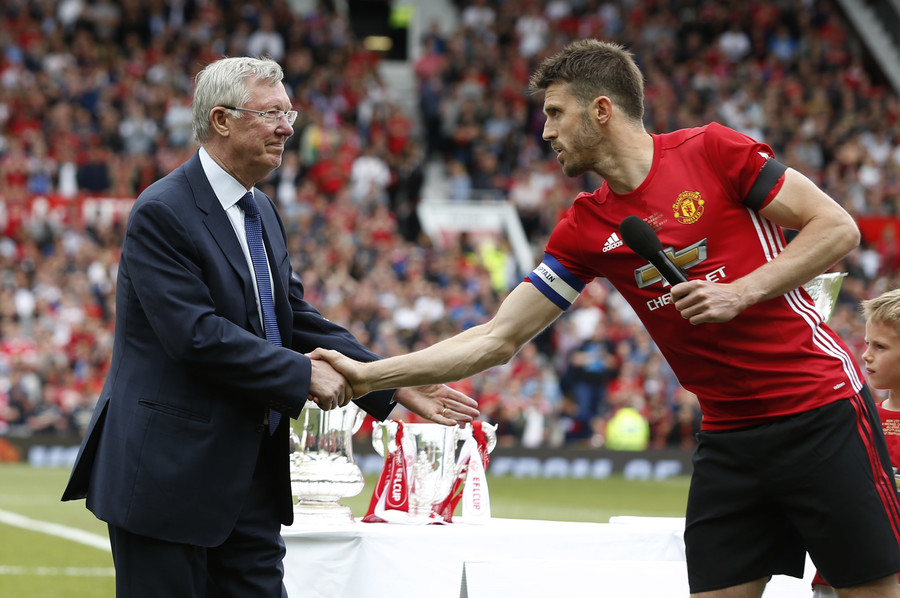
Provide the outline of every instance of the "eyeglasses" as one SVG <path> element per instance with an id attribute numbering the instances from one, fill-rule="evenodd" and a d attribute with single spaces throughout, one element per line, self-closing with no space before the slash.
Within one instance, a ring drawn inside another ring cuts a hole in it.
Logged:
<path id="1" fill-rule="evenodd" d="M 263 118 L 266 122 L 274 124 L 285 117 L 289 125 L 293 125 L 298 115 L 297 111 L 293 110 L 285 112 L 286 111 L 277 110 L 261 111 L 226 105 L 221 105 L 224 109 L 246 112 L 255 114 Z"/>

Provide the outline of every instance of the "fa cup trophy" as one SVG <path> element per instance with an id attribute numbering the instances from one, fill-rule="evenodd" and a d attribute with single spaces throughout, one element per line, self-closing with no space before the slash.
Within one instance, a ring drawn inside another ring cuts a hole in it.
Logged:
<path id="1" fill-rule="evenodd" d="M 311 401 L 306 404 L 293 426 L 291 437 L 290 469 L 292 493 L 297 500 L 294 506 L 295 525 L 327 525 L 354 522 L 351 510 L 340 503 L 340 499 L 357 495 L 364 488 L 364 478 L 360 469 L 353 459 L 352 436 L 360 427 L 366 415 L 353 402 L 342 408 L 324 411 Z"/>

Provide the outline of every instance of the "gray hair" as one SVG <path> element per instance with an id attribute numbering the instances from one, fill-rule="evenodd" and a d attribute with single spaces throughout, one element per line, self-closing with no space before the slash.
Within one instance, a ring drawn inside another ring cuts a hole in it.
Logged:
<path id="1" fill-rule="evenodd" d="M 194 137 L 201 144 L 210 138 L 210 112 L 214 107 L 224 105 L 241 106 L 251 99 L 247 86 L 247 79 L 251 78 L 276 84 L 283 80 L 283 68 L 275 61 L 268 58 L 231 57 L 221 59 L 209 64 L 198 73 L 195 79 L 195 88 L 192 106 L 192 126 Z M 238 112 L 235 117 L 241 118 L 244 113 Z"/>

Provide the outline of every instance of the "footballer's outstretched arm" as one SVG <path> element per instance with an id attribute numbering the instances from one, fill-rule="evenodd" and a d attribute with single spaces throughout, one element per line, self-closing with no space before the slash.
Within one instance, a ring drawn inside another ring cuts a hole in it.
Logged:
<path id="1" fill-rule="evenodd" d="M 530 340 L 548 326 L 562 314 L 563 310 L 548 299 L 530 283 L 524 282 L 518 285 L 502 303 L 494 317 L 486 323 L 473 327 L 424 349 L 408 354 L 365 363 L 357 362 L 334 351 L 318 349 L 310 356 L 328 360 L 351 384 L 354 398 L 375 390 L 450 382 L 465 378 L 495 366 L 506 363 Z"/>

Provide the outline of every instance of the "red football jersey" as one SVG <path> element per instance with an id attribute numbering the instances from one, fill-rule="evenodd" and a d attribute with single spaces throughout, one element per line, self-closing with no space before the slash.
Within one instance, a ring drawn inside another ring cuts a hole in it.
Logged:
<path id="1" fill-rule="evenodd" d="M 890 455 L 891 463 L 893 467 L 900 469 L 900 411 L 889 410 L 884 408 L 880 402 L 877 406 L 878 415 L 880 419 Z"/>
<path id="2" fill-rule="evenodd" d="M 618 226 L 627 215 L 639 215 L 656 230 L 664 249 L 689 278 L 727 283 L 742 277 L 777 256 L 786 244 L 781 229 L 743 203 L 763 165 L 774 154 L 768 146 L 716 123 L 654 136 L 654 160 L 646 180 L 633 193 L 614 194 L 605 183 L 594 192 L 580 194 L 555 228 L 546 247 L 544 260 L 527 279 L 564 310 L 594 277 L 606 277 L 631 305 L 685 387 L 698 395 L 703 413 L 703 429 L 728 429 L 766 422 L 857 394 L 863 384 L 861 372 L 844 343 L 826 325 L 803 288 L 748 308 L 730 322 L 692 325 L 673 307 L 667 285 L 653 266 L 623 245 Z M 778 193 L 783 176 L 760 204 L 764 206 Z"/>

